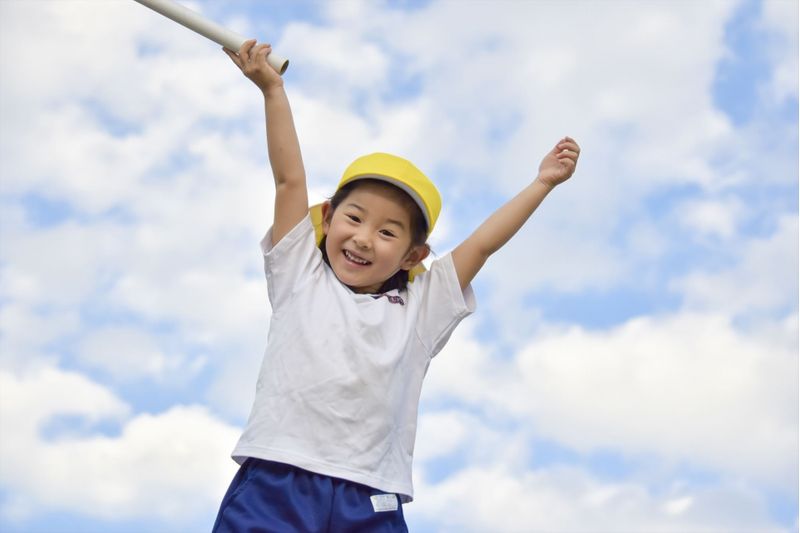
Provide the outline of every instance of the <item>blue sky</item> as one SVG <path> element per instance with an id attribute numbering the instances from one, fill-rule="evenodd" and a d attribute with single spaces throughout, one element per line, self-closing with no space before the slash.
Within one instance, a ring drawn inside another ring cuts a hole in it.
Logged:
<path id="1" fill-rule="evenodd" d="M 408 156 L 437 181 L 446 204 L 431 243 L 439 256 L 453 248 L 495 208 L 534 178 L 541 156 L 564 134 L 576 137 L 584 149 L 576 176 L 553 193 L 522 231 L 488 263 L 475 282 L 479 311 L 463 323 L 430 368 L 423 391 L 414 466 L 415 501 L 404 508 L 412 531 L 716 531 L 798 531 L 798 7 L 793 1 L 643 2 L 602 1 L 450 2 L 194 2 L 190 6 L 245 35 L 269 41 L 292 62 L 285 78 L 299 133 L 313 200 L 330 194 L 343 168 L 357 155 L 378 149 Z M 272 217 L 273 190 L 266 156 L 261 96 L 216 46 L 131 1 L 1 1 L 0 10 L 0 530 L 11 532 L 186 532 L 208 530 L 235 467 L 229 456 L 249 409 L 270 315 L 258 244 Z"/>

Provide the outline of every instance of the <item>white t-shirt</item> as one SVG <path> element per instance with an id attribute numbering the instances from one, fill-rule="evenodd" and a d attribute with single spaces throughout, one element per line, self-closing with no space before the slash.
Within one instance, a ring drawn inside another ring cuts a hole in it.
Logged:
<path id="1" fill-rule="evenodd" d="M 281 462 L 328 476 L 337 477 L 400 495 L 404 502 L 413 498 L 411 469 L 421 385 L 431 359 L 443 347 L 458 323 L 476 309 L 472 288 L 461 291 L 450 254 L 433 262 L 429 271 L 417 276 L 406 291 L 393 290 L 381 296 L 355 293 L 339 281 L 318 250 L 311 220 L 307 217 L 272 247 L 270 231 L 262 241 L 269 298 L 273 309 L 266 350 L 258 379 L 254 403 L 247 425 L 232 455 L 239 464 L 249 457 Z"/>

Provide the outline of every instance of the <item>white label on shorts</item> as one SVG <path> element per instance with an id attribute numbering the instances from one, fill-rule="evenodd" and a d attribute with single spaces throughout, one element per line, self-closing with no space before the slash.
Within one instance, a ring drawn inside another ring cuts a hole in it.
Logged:
<path id="1" fill-rule="evenodd" d="M 377 512 L 396 511 L 398 508 L 398 500 L 396 494 L 377 494 L 371 496 L 371 500 L 374 511 Z"/>

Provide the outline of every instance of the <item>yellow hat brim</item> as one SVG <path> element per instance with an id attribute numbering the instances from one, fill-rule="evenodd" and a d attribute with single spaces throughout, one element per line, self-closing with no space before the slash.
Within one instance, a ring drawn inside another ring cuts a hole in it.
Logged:
<path id="1" fill-rule="evenodd" d="M 385 181 L 402 190 L 409 195 L 420 208 L 428 226 L 427 235 L 431 234 L 441 211 L 442 202 L 439 192 L 431 180 L 411 162 L 398 156 L 380 152 L 376 152 L 357 159 L 347 167 L 338 185 L 337 190 L 342 188 L 346 184 L 359 179 L 371 178 Z"/>

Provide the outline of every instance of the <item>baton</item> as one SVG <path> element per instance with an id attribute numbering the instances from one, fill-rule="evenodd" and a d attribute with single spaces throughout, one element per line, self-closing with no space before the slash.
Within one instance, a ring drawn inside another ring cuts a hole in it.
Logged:
<path id="1" fill-rule="evenodd" d="M 247 39 L 241 35 L 205 18 L 200 14 L 172 0 L 134 0 L 137 2 L 199 34 L 233 51 L 237 51 Z M 279 56 L 273 51 L 267 57 L 267 63 L 281 75 L 286 71 L 289 61 Z"/>

